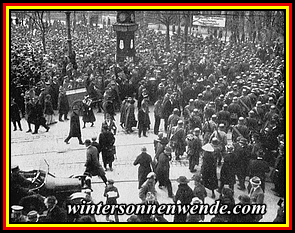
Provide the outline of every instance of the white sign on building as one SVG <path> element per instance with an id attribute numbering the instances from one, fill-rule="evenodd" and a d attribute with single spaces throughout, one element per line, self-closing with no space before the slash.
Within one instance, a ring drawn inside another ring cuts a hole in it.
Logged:
<path id="1" fill-rule="evenodd" d="M 197 16 L 193 16 L 193 25 L 199 26 L 210 27 L 225 27 L 225 23 L 226 19 L 225 17 L 213 16 L 203 16 L 199 15 Z"/>

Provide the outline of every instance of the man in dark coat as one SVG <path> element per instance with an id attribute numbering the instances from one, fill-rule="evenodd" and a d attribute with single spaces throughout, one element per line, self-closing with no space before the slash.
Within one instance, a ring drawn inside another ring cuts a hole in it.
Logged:
<path id="1" fill-rule="evenodd" d="M 13 124 L 14 128 L 14 131 L 18 130 L 17 129 L 16 123 L 17 123 L 20 131 L 22 131 L 21 123 L 20 120 L 21 120 L 20 115 L 20 110 L 14 99 L 12 99 L 10 109 L 10 114 L 11 120 Z"/>
<path id="2" fill-rule="evenodd" d="M 84 123 L 83 128 L 87 127 L 86 126 L 86 123 L 91 123 L 91 127 L 93 127 L 96 119 L 93 111 L 93 107 L 90 98 L 89 100 L 89 96 L 85 96 L 82 102 L 83 103 L 82 107 L 83 111 L 82 120 Z"/>
<path id="3" fill-rule="evenodd" d="M 171 152 L 172 154 L 172 149 L 169 147 L 167 145 L 163 153 L 160 154 L 159 157 L 157 165 L 155 171 L 157 179 L 159 182 L 159 188 L 162 188 L 163 186 L 167 187 L 168 195 L 168 197 L 173 198 L 173 195 L 171 182 L 169 178 L 170 170 L 170 160 L 172 159 Z"/>
<path id="4" fill-rule="evenodd" d="M 31 182 L 24 177 L 19 171 L 20 171 L 19 166 L 13 166 L 11 169 L 10 192 L 11 196 L 10 197 L 10 205 L 18 205 L 21 199 L 26 196 L 33 194 L 33 193 L 29 188 L 31 184 Z"/>
<path id="5" fill-rule="evenodd" d="M 88 139 L 86 139 L 85 142 L 85 146 L 87 147 L 86 156 L 87 156 L 85 166 L 86 167 L 85 172 L 87 174 L 91 174 L 89 175 L 94 176 L 98 175 L 98 177 L 102 177 L 101 178 L 106 185 L 107 185 L 107 179 L 105 175 L 105 170 L 104 172 L 103 168 L 99 162 L 98 157 L 98 153 L 99 153 L 96 147 L 91 145 L 91 141 Z"/>
<path id="6" fill-rule="evenodd" d="M 110 171 L 113 171 L 112 164 L 114 160 L 114 154 L 115 156 L 114 149 L 115 137 L 113 133 L 112 132 L 108 130 L 108 126 L 107 125 L 103 125 L 102 127 L 102 131 L 99 136 L 99 143 L 102 151 L 102 155 L 103 165 L 106 171 L 107 171 L 107 164 L 109 167 Z"/>
<path id="7" fill-rule="evenodd" d="M 62 121 L 62 116 L 64 116 L 64 120 L 68 120 L 67 115 L 69 111 L 69 106 L 68 97 L 67 97 L 65 89 L 62 87 L 60 87 L 60 92 L 58 98 L 58 105 L 59 117 L 59 121 L 61 121 L 62 123 L 63 119 Z"/>
<path id="8" fill-rule="evenodd" d="M 34 124 L 35 122 L 35 129 L 33 133 L 33 134 L 37 134 L 40 126 L 43 126 L 46 130 L 46 132 L 48 132 L 50 128 L 47 124 L 46 126 L 46 120 L 43 113 L 43 109 L 39 100 L 37 96 L 36 95 L 35 100 L 34 113 L 35 119 Z"/>
<path id="9" fill-rule="evenodd" d="M 261 187 L 264 193 L 265 189 L 265 187 L 266 173 L 270 173 L 270 167 L 268 163 L 263 159 L 263 151 L 260 151 L 260 153 L 257 157 L 256 159 L 253 159 L 249 161 L 249 165 L 248 169 L 249 173 L 249 179 L 250 179 L 255 176 L 259 177 L 261 181 Z M 247 187 L 249 192 L 251 188 L 251 183 L 249 183 L 248 187 Z"/>
<path id="10" fill-rule="evenodd" d="M 138 185 L 138 189 L 140 189 L 142 184 L 146 181 L 146 178 L 148 174 L 152 171 L 151 166 L 151 164 L 152 160 L 151 155 L 148 154 L 147 151 L 146 147 L 142 147 L 141 151 L 143 152 L 139 155 L 138 155 L 133 164 L 135 166 L 139 164 L 140 165 L 138 169 L 138 180 L 139 184 Z"/>
<path id="11" fill-rule="evenodd" d="M 82 145 L 84 144 L 81 137 L 80 119 L 79 118 L 78 109 L 79 108 L 75 107 L 73 108 L 73 112 L 70 118 L 70 131 L 68 137 L 63 141 L 68 144 L 69 144 L 69 140 L 73 137 L 77 137 L 79 141 L 79 144 Z"/>
<path id="12" fill-rule="evenodd" d="M 147 134 L 147 129 L 149 128 L 150 122 L 148 113 L 144 107 L 142 106 L 138 111 L 138 134 L 139 138 L 141 137 L 141 133 L 143 133 L 143 136 L 146 137 L 147 137 L 146 132 Z"/>
<path id="13" fill-rule="evenodd" d="M 128 103 L 126 107 L 126 111 L 125 126 L 126 133 L 128 133 L 133 132 L 132 127 L 133 127 L 137 126 L 135 124 L 136 121 L 135 116 L 135 104 L 134 106 L 135 101 L 130 97 L 129 99 L 128 97 Z"/>
<path id="14" fill-rule="evenodd" d="M 234 150 L 234 147 L 232 145 L 228 145 L 227 148 L 226 152 L 224 154 L 224 161 L 221 168 L 220 173 L 220 186 L 218 190 L 219 193 L 221 193 L 224 186 L 225 185 L 227 184 L 231 190 L 234 190 L 234 184 L 236 183 L 235 176 L 235 169 L 236 159 L 236 155 L 233 150 Z"/>
<path id="15" fill-rule="evenodd" d="M 175 195 L 174 200 L 175 203 L 178 204 L 185 205 L 189 205 L 191 202 L 194 196 L 194 194 L 193 190 L 189 187 L 188 182 L 189 184 L 189 179 L 188 179 L 184 176 L 179 176 L 176 181 L 179 183 L 178 188 Z M 177 212 L 174 216 L 174 222 L 186 222 L 187 214 L 188 213 L 177 214 Z"/>
<path id="16" fill-rule="evenodd" d="M 244 190 L 246 189 L 245 184 L 245 179 L 248 174 L 248 172 L 249 158 L 251 153 L 249 145 L 247 143 L 247 139 L 243 138 L 239 138 L 238 143 L 234 143 L 234 152 L 237 156 L 236 165 L 235 163 L 236 174 L 238 178 L 239 182 L 239 186 L 238 189 L 240 190 Z"/>
<path id="17" fill-rule="evenodd" d="M 162 114 L 164 121 L 164 128 L 167 133 L 168 127 L 168 119 L 169 117 L 172 113 L 173 109 L 172 102 L 171 102 L 169 94 L 167 94 L 169 93 L 165 94 L 162 105 L 163 106 L 162 110 L 163 116 Z"/>

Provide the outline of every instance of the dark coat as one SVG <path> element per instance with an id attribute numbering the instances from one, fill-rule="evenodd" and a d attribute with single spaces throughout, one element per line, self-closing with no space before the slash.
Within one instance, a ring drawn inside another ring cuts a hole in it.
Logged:
<path id="1" fill-rule="evenodd" d="M 10 116 L 12 121 L 19 121 L 21 119 L 20 116 L 20 111 L 18 105 L 15 103 L 13 103 L 10 107 Z"/>
<path id="2" fill-rule="evenodd" d="M 171 155 L 165 154 L 164 152 L 160 154 L 158 158 L 158 162 L 155 171 L 157 179 L 158 180 L 160 184 L 165 184 L 169 178 L 170 165 L 169 162 L 171 159 Z"/>
<path id="3" fill-rule="evenodd" d="M 98 152 L 97 148 L 91 145 L 87 148 L 86 155 L 87 157 L 85 165 L 86 169 L 85 172 L 87 172 L 91 174 L 93 176 L 97 175 L 100 176 L 104 176 L 105 174 L 105 173 L 100 163 L 99 164 L 98 156 Z"/>
<path id="4" fill-rule="evenodd" d="M 84 103 L 83 104 L 83 115 L 82 115 L 83 117 L 82 118 L 83 122 L 87 123 L 88 122 L 92 123 L 95 122 L 96 119 L 94 114 L 93 112 L 93 108 L 90 106 Z"/>
<path id="5" fill-rule="evenodd" d="M 140 127 L 144 128 L 148 128 L 150 124 L 150 120 L 149 117 L 148 112 L 145 112 L 141 107 L 138 111 L 138 128 Z"/>
<path id="6" fill-rule="evenodd" d="M 45 219 L 44 218 L 44 222 L 55 223 L 60 222 L 64 223 L 68 221 L 67 220 L 66 212 L 58 206 L 56 205 L 54 208 L 47 212 L 47 215 Z"/>
<path id="7" fill-rule="evenodd" d="M 138 169 L 138 179 L 139 183 L 138 188 L 142 187 L 141 186 L 146 180 L 147 175 L 151 172 L 151 164 L 152 160 L 151 155 L 148 154 L 144 152 L 143 152 L 139 155 L 138 155 L 133 164 L 134 165 L 140 165 Z"/>
<path id="8" fill-rule="evenodd" d="M 33 123 L 34 119 L 33 116 L 32 112 L 33 114 L 34 104 L 33 106 L 32 102 L 27 102 L 25 106 L 26 117 L 25 115 L 25 117 L 28 122 L 29 123 Z"/>
<path id="9" fill-rule="evenodd" d="M 109 163 L 114 161 L 114 155 L 113 146 L 115 142 L 115 138 L 113 133 L 109 131 L 105 131 L 105 132 L 100 133 L 99 138 L 99 142 L 102 152 L 102 159 L 104 163 Z"/>
<path id="10" fill-rule="evenodd" d="M 233 153 L 225 153 L 224 156 L 224 162 L 221 168 L 220 173 L 220 181 L 224 184 L 232 185 L 236 183 L 235 176 L 235 171 L 236 155 Z"/>
<path id="11" fill-rule="evenodd" d="M 235 143 L 234 146 L 234 152 L 237 156 L 236 162 L 234 168 L 235 166 L 236 172 L 236 174 L 239 174 L 243 176 L 247 176 L 248 174 L 248 170 L 250 154 L 250 149 L 248 146 L 242 147 L 239 143 Z"/>
<path id="12" fill-rule="evenodd" d="M 48 115 L 52 115 L 54 114 L 52 102 L 49 100 L 45 100 L 44 107 L 44 114 Z"/>
<path id="13" fill-rule="evenodd" d="M 205 151 L 203 157 L 203 163 L 201 168 L 201 172 L 203 181 L 205 187 L 211 190 L 218 188 L 217 170 L 216 165 L 216 159 L 213 152 L 209 152 Z"/>
<path id="14" fill-rule="evenodd" d="M 194 196 L 193 190 L 187 185 L 189 184 L 179 184 L 178 187 L 175 197 L 174 202 L 177 203 L 180 201 L 180 204 L 184 205 L 189 204 L 191 203 L 192 199 Z M 174 222 L 186 222 L 187 214 L 175 214 L 174 217 Z"/>
<path id="15" fill-rule="evenodd" d="M 134 127 L 134 123 L 136 119 L 135 118 L 135 108 L 134 104 L 130 104 L 130 102 L 126 107 L 126 112 L 125 125 L 126 129 L 132 129 L 130 128 Z"/>
<path id="16" fill-rule="evenodd" d="M 69 111 L 70 106 L 69 105 L 68 98 L 65 94 L 61 94 L 61 92 L 58 97 L 58 110 L 60 114 L 67 114 Z"/>
<path id="17" fill-rule="evenodd" d="M 71 114 L 70 121 L 70 131 L 69 136 L 74 137 L 81 137 L 81 131 L 80 124 L 79 115 L 74 112 Z"/>

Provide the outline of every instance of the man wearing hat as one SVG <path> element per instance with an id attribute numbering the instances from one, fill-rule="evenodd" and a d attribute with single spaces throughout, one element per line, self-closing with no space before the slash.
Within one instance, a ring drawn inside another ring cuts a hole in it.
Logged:
<path id="1" fill-rule="evenodd" d="M 194 196 L 193 190 L 189 187 L 188 182 L 189 184 L 189 179 L 188 179 L 184 176 L 179 176 L 176 181 L 179 183 L 178 188 L 175 195 L 174 200 L 175 203 L 178 204 L 182 205 L 186 205 L 190 204 Z M 180 214 L 176 213 L 174 216 L 174 222 L 186 222 L 187 214 Z"/>
<path id="2" fill-rule="evenodd" d="M 219 167 L 221 165 L 221 161 L 225 152 L 225 148 L 227 145 L 227 135 L 225 131 L 225 125 L 222 123 L 221 123 L 212 134 L 209 139 L 209 142 L 211 142 L 213 138 L 217 138 L 218 140 L 218 145 L 220 148 L 220 153 L 218 159 L 218 163 Z"/>
<path id="3" fill-rule="evenodd" d="M 169 177 L 170 173 L 170 162 L 172 158 L 172 151 L 171 147 L 167 146 L 166 145 L 164 152 L 159 155 L 158 163 L 155 171 L 157 178 L 157 179 L 159 182 L 159 188 L 162 188 L 164 185 L 167 189 L 168 193 L 168 197 L 173 198 L 173 195 L 171 182 Z"/>
<path id="4" fill-rule="evenodd" d="M 138 189 L 140 189 L 142 184 L 146 181 L 146 178 L 148 174 L 152 171 L 152 159 L 151 155 L 147 153 L 147 149 L 144 145 L 141 149 L 141 154 L 138 155 L 135 160 L 133 164 L 135 166 L 139 164 L 138 171 L 138 180 L 139 184 L 138 185 Z"/>
<path id="5" fill-rule="evenodd" d="M 81 131 L 79 115 L 78 111 L 78 107 L 74 106 L 73 109 L 73 113 L 71 114 L 70 121 L 70 129 L 68 137 L 63 141 L 67 144 L 69 144 L 69 140 L 73 137 L 77 137 L 79 141 L 79 144 L 82 145 L 84 144 L 81 137 Z"/>

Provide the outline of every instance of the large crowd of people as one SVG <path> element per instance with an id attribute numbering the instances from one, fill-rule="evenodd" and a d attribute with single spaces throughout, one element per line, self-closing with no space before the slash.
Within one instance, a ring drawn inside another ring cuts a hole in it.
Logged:
<path id="1" fill-rule="evenodd" d="M 139 173 L 139 193 L 142 201 L 156 201 L 155 185 L 157 181 L 160 189 L 167 187 L 169 197 L 176 203 L 204 203 L 207 195 L 206 189 L 212 191 L 211 198 L 216 198 L 215 189 L 220 193 L 219 200 L 229 204 L 234 204 L 233 196 L 237 176 L 239 189 L 245 192 L 245 196 L 240 196 L 241 203 L 257 203 L 257 195 L 252 194 L 256 185 L 261 187 L 259 203 L 264 203 L 263 198 L 265 190 L 266 175 L 271 171 L 271 180 L 274 184 L 273 194 L 283 198 L 286 190 L 285 135 L 285 60 L 284 45 L 277 40 L 270 43 L 243 40 L 226 42 L 222 37 L 194 35 L 189 35 L 187 57 L 182 54 L 184 39 L 176 34 L 171 34 L 169 50 L 166 46 L 164 33 L 142 28 L 136 34 L 136 57 L 117 63 L 115 59 L 116 35 L 110 27 L 99 28 L 95 27 L 77 27 L 73 36 L 74 63 L 67 55 L 66 30 L 64 25 L 56 23 L 46 36 L 47 53 L 43 52 L 39 36 L 28 28 L 20 25 L 11 27 L 11 67 L 10 71 L 11 114 L 14 130 L 25 128 L 20 124 L 20 118 L 25 117 L 28 124 L 28 132 L 37 133 L 40 126 L 44 127 L 48 133 L 50 124 L 56 123 L 53 118 L 54 110 L 58 110 L 59 118 L 58 124 L 68 119 L 68 113 L 78 109 L 72 109 L 65 94 L 68 90 L 85 87 L 87 91 L 86 99 L 98 100 L 88 103 L 83 112 L 84 127 L 87 122 L 95 122 L 93 111 L 94 107 L 105 113 L 105 121 L 102 127 L 104 134 L 111 134 L 113 144 L 117 129 L 114 119 L 115 112 L 120 112 L 120 125 L 126 134 L 131 134 L 137 126 L 138 137 L 147 136 L 147 131 L 152 130 L 159 138 L 154 141 L 155 155 L 153 159 L 146 155 L 146 148 L 142 148 L 142 154 L 135 160 L 134 165 L 140 164 Z M 185 176 L 178 179 L 179 186 L 177 192 L 173 192 L 169 175 L 169 163 L 173 160 L 179 161 L 189 159 L 189 169 L 194 175 L 197 166 L 202 171 L 194 176 L 195 190 L 191 190 L 187 185 L 188 180 Z M 212 221 L 219 222 L 258 222 L 262 217 L 215 216 Z M 204 216 L 175 216 L 174 222 L 198 222 L 204 220 Z M 97 157 L 102 152 L 103 166 L 112 170 L 113 157 L 109 162 L 105 156 L 106 152 L 97 150 Z M 158 221 L 150 216 L 133 216 L 128 221 Z M 70 133 L 65 142 L 69 143 L 70 137 L 78 137 L 80 144 L 84 144 L 81 139 L 80 124 L 76 135 Z M 217 178 L 217 167 L 221 168 L 220 183 Z M 164 131 L 159 130 L 162 122 L 164 126 Z M 31 124 L 35 124 L 35 130 L 31 130 Z M 160 221 L 167 221 L 160 215 Z M 247 176 L 251 182 L 246 181 Z"/>

